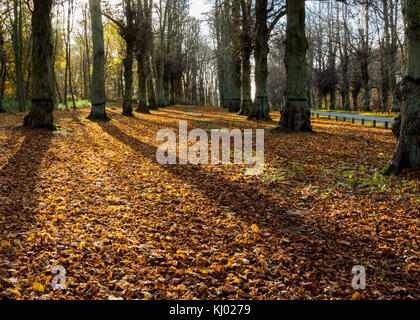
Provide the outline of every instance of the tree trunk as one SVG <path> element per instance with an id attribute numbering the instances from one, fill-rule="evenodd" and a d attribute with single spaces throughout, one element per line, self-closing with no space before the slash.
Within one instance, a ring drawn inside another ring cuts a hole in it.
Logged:
<path id="1" fill-rule="evenodd" d="M 230 31 L 232 38 L 232 42 L 230 47 L 231 61 L 231 78 L 232 88 L 231 95 L 232 93 L 229 109 L 230 112 L 234 112 L 236 113 L 240 111 L 241 103 L 241 64 L 240 53 L 238 49 L 240 48 L 240 4 L 239 0 L 232 0 L 231 15 L 230 27 Z"/>
<path id="2" fill-rule="evenodd" d="M 85 72 L 86 78 L 85 82 L 86 84 L 85 89 L 85 93 L 86 97 L 90 97 L 91 95 L 91 82 L 90 71 L 91 67 L 90 54 L 90 44 L 88 34 L 88 21 L 89 19 L 88 6 L 89 5 L 85 4 L 83 10 L 83 16 L 84 20 L 83 33 L 85 48 Z"/>
<path id="3" fill-rule="evenodd" d="M 106 105 L 105 84 L 105 55 L 102 18 L 101 4 L 100 0 L 89 0 L 92 28 L 93 56 L 93 66 L 92 77 L 91 92 L 92 108 L 88 119 L 95 120 L 105 121 L 109 120 L 105 109 Z"/>
<path id="4" fill-rule="evenodd" d="M 370 81 L 369 72 L 369 65 L 370 47 L 369 42 L 370 37 L 369 28 L 370 24 L 369 15 L 369 8 L 370 2 L 366 1 L 364 4 L 365 8 L 365 24 L 364 28 L 359 31 L 362 35 L 362 40 L 361 63 L 361 73 L 363 88 L 364 111 L 371 111 L 370 101 L 371 95 L 371 89 L 369 85 L 369 79 Z"/>
<path id="5" fill-rule="evenodd" d="M 347 111 L 351 110 L 350 109 L 350 96 L 349 94 L 350 90 L 349 85 L 347 69 L 345 72 L 344 69 L 345 69 L 343 65 L 343 92 L 342 96 L 343 104 L 343 109 Z"/>
<path id="6" fill-rule="evenodd" d="M 344 35 L 343 44 L 340 48 L 342 64 L 342 80 L 343 86 L 342 90 L 343 92 L 342 97 L 344 110 L 349 111 L 350 109 L 350 95 L 349 72 L 349 45 L 350 39 L 349 41 L 348 20 L 348 7 L 347 3 L 345 3 L 342 17 L 343 21 Z"/>
<path id="7" fill-rule="evenodd" d="M 223 107 L 225 108 L 229 108 L 231 101 L 232 92 L 231 87 L 231 71 L 230 73 L 231 67 L 231 63 L 230 57 L 224 57 L 223 60 L 223 65 L 224 63 L 223 70 Z"/>
<path id="8" fill-rule="evenodd" d="M 238 114 L 247 116 L 249 115 L 252 107 L 251 86 L 251 61 L 250 61 L 253 49 L 252 40 L 251 12 L 252 2 L 248 0 L 241 0 L 242 22 L 242 41 L 241 45 L 242 53 L 242 95 L 241 108 Z"/>
<path id="9" fill-rule="evenodd" d="M 401 127 L 397 146 L 392 159 L 381 173 L 388 175 L 396 175 L 404 168 L 420 169 L 420 0 L 405 0 L 403 12 L 406 20 L 405 32 L 407 41 L 407 75 L 400 85 L 402 105 L 401 114 Z"/>
<path id="10" fill-rule="evenodd" d="M 4 45 L 3 32 L 0 28 L 0 113 L 4 113 L 7 112 L 4 107 L 3 104 L 3 98 L 5 86 L 6 70 L 6 61 L 7 57 L 4 49 Z"/>
<path id="11" fill-rule="evenodd" d="M 370 94 L 369 79 L 368 64 L 367 57 L 364 57 L 361 63 L 361 71 L 363 87 L 363 91 L 364 111 L 370 112 L 371 111 L 370 102 Z"/>
<path id="12" fill-rule="evenodd" d="M 286 41 L 286 52 L 285 61 L 287 73 L 287 100 L 286 105 L 281 114 L 281 118 L 279 124 L 279 129 L 284 130 L 292 130 L 297 132 L 304 131 L 312 131 L 310 110 L 307 103 L 306 90 L 306 54 L 308 46 L 305 34 L 305 0 L 289 0 L 287 3 L 287 18 Z"/>
<path id="13" fill-rule="evenodd" d="M 250 58 L 251 54 L 245 53 L 243 57 L 242 66 L 242 99 L 241 108 L 239 112 L 240 115 L 244 115 L 247 116 L 249 115 L 252 108 L 251 85 L 251 65 Z"/>
<path id="14" fill-rule="evenodd" d="M 146 68 L 147 68 L 146 58 L 142 55 L 137 57 L 138 69 L 138 101 L 139 99 L 138 106 L 135 112 L 144 113 L 150 113 L 149 110 L 147 102 L 147 95 L 149 90 L 146 86 L 147 76 Z M 153 92 L 153 87 L 152 90 Z"/>
<path id="15" fill-rule="evenodd" d="M 14 9 L 13 38 L 13 45 L 15 60 L 16 84 L 16 99 L 18 103 L 19 111 L 24 112 L 26 108 L 26 102 L 24 81 L 23 58 L 23 24 L 22 3 L 18 0 L 14 0 Z"/>
<path id="16" fill-rule="evenodd" d="M 156 93 L 155 86 L 154 84 L 152 75 L 151 74 L 148 76 L 147 83 L 147 98 L 149 110 L 157 110 Z"/>
<path id="17" fill-rule="evenodd" d="M 33 48 L 32 57 L 32 67 L 33 71 L 32 82 L 32 106 L 30 112 L 24 119 L 24 126 L 28 126 L 32 128 L 44 128 L 53 129 L 54 86 L 53 79 L 53 40 L 51 18 L 51 11 L 54 0 L 34 0 L 34 7 L 32 15 Z"/>
<path id="18" fill-rule="evenodd" d="M 336 110 L 336 93 L 335 89 L 331 89 L 330 92 L 330 110 Z"/>
<path id="19" fill-rule="evenodd" d="M 60 90 L 57 79 L 55 69 L 56 58 L 57 54 L 58 42 L 58 24 L 57 22 L 55 33 L 55 37 L 53 51 L 53 61 L 52 63 L 54 67 L 53 78 L 55 90 L 55 94 L 57 95 L 58 101 L 60 104 L 62 101 Z M 56 16 L 60 15 L 59 14 L 59 9 L 57 9 Z"/>
<path id="20" fill-rule="evenodd" d="M 267 60 L 269 49 L 268 45 L 269 35 L 267 24 L 267 0 L 256 0 L 255 7 L 256 20 L 255 29 L 256 29 L 254 57 L 255 61 L 255 78 L 256 94 L 254 104 L 251 112 L 247 120 L 270 120 L 268 99 L 267 82 L 268 73 Z"/>
<path id="21" fill-rule="evenodd" d="M 353 89 L 352 92 L 352 97 L 353 111 L 355 111 L 359 109 L 358 106 L 358 97 L 360 90 Z"/>
<path id="22" fill-rule="evenodd" d="M 124 94 L 123 111 L 123 115 L 128 116 L 133 116 L 133 109 L 132 105 L 133 101 L 133 64 L 134 44 L 130 41 L 126 41 L 126 56 L 123 60 L 124 72 Z"/>

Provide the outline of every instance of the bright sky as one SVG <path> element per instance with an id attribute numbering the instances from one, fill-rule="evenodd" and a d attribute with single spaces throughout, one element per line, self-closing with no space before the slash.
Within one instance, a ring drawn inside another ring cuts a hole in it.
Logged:
<path id="1" fill-rule="evenodd" d="M 210 4 L 206 3 L 206 0 L 191 0 L 190 12 L 190 16 L 191 15 L 197 18 L 204 18 L 200 15 L 209 11 L 211 7 Z"/>
<path id="2" fill-rule="evenodd" d="M 211 4 L 209 4 L 207 0 L 190 0 L 190 15 L 197 18 L 198 19 L 202 19 L 206 18 L 202 14 L 209 12 L 211 8 Z M 205 35 L 208 35 L 209 31 L 208 30 L 207 24 L 202 23 L 202 30 Z M 111 0 L 110 3 L 119 3 L 120 0 Z"/>

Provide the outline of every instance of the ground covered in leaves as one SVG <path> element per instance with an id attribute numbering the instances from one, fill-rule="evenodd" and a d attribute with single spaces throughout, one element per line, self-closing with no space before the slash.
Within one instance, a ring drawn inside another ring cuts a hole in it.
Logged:
<path id="1" fill-rule="evenodd" d="M 391 156 L 396 142 L 390 131 L 313 118 L 315 133 L 298 135 L 291 133 L 269 134 L 275 123 L 247 122 L 243 117 L 222 112 L 217 108 L 174 107 L 131 118 L 120 116 L 120 105 L 108 109 L 113 120 L 108 123 L 96 123 L 84 120 L 90 110 L 62 111 L 54 113 L 60 130 L 52 132 L 22 128 L 23 115 L 9 114 L 0 116 L 0 297 L 4 299 L 328 299 L 419 299 L 419 219 L 420 193 L 418 172 L 404 172 L 400 178 L 384 178 L 377 173 Z M 265 170 L 261 176 L 246 176 L 242 165 L 159 165 L 156 161 L 156 150 L 161 143 L 155 140 L 157 131 L 163 128 L 178 129 L 178 120 L 188 120 L 189 128 L 265 128 Z M 352 266 L 362 264 L 367 269 L 366 290 L 352 289 Z M 66 289 L 52 289 L 52 271 L 57 264 L 66 268 Z M 278 120 L 279 114 L 273 114 L 273 119 Z"/>

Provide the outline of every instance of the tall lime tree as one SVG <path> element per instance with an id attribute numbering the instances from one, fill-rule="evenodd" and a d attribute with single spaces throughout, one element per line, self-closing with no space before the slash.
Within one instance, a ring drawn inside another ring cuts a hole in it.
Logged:
<path id="1" fill-rule="evenodd" d="M 53 0 L 34 0 L 34 7 L 32 15 L 32 36 L 33 40 L 32 61 L 32 104 L 30 112 L 24 119 L 24 125 L 33 128 L 44 128 L 53 129 L 53 123 L 54 92 L 53 85 L 53 49 L 51 15 Z"/>
<path id="2" fill-rule="evenodd" d="M 4 47 L 4 42 L 2 25 L 0 23 L 0 113 L 5 113 L 6 111 L 4 107 L 3 106 L 3 96 L 5 84 L 6 70 L 7 57 L 6 54 Z"/>
<path id="3" fill-rule="evenodd" d="M 290 130 L 298 132 L 305 131 L 312 131 L 309 103 L 307 99 L 307 66 L 306 55 L 308 47 L 308 43 L 305 34 L 305 0 L 287 0 L 287 17 L 286 40 L 286 52 L 285 61 L 287 73 L 287 79 L 286 104 L 282 111 L 279 126 L 279 130 Z"/>
<path id="4" fill-rule="evenodd" d="M 92 32 L 93 56 L 93 65 L 91 85 L 91 99 L 92 105 L 91 112 L 88 119 L 93 120 L 105 121 L 109 119 L 106 113 L 105 106 L 106 108 L 105 81 L 105 56 L 102 17 L 101 0 L 89 0 L 90 12 L 91 16 Z"/>
<path id="5" fill-rule="evenodd" d="M 404 80 L 400 84 L 400 97 L 402 101 L 401 116 L 401 124 L 398 139 L 397 147 L 391 160 L 381 173 L 388 175 L 396 175 L 404 168 L 420 169 L 420 0 L 404 0 L 403 12 L 405 19 L 405 31 L 407 43 L 407 74 Z"/>
<path id="6" fill-rule="evenodd" d="M 268 98 L 267 80 L 268 76 L 268 66 L 267 62 L 269 51 L 269 43 L 270 35 L 280 19 L 286 14 L 285 6 L 281 4 L 277 10 L 274 10 L 274 1 L 270 1 L 270 8 L 268 8 L 268 0 L 255 0 L 255 19 L 254 52 L 255 74 L 255 86 L 256 90 L 254 102 L 247 120 L 270 120 Z M 270 16 L 270 24 L 268 21 Z"/>

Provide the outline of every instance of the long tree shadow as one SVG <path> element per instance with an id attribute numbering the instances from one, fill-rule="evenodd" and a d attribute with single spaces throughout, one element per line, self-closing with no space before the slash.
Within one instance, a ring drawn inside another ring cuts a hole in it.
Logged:
<path id="1" fill-rule="evenodd" d="M 24 140 L 15 154 L 10 158 L 0 171 L 0 216 L 4 216 L 4 223 L 0 223 L 0 234 L 2 239 L 7 239 L 11 244 L 16 240 L 20 240 L 24 239 L 26 232 L 34 228 L 33 223 L 36 221 L 33 213 L 38 206 L 38 197 L 40 192 L 38 189 L 39 178 L 43 160 L 51 144 L 53 134 L 48 131 L 39 129 L 35 130 L 24 128 L 11 130 L 10 134 L 17 138 L 20 134 L 24 136 Z M 12 250 L 7 257 L 11 262 L 15 257 Z"/>
<path id="2" fill-rule="evenodd" d="M 241 220 L 248 225 L 256 224 L 262 230 L 262 234 L 268 233 L 278 246 L 288 247 L 293 253 L 292 263 L 290 273 L 302 261 L 309 261 L 313 274 L 322 274 L 321 278 L 328 279 L 332 281 L 344 281 L 343 285 L 348 285 L 347 281 L 351 282 L 351 275 L 343 277 L 343 270 L 351 270 L 352 266 L 360 263 L 361 256 L 368 260 L 372 259 L 381 261 L 383 257 L 378 257 L 372 253 L 365 251 L 366 247 L 371 246 L 371 239 L 367 236 L 362 234 L 358 235 L 350 234 L 335 224 L 329 225 L 315 225 L 307 222 L 304 215 L 296 215 L 285 212 L 288 208 L 278 208 L 278 202 L 274 197 L 259 190 L 257 184 L 250 185 L 233 181 L 216 173 L 212 173 L 199 166 L 190 165 L 186 167 L 181 165 L 161 165 L 162 169 L 175 176 L 187 184 L 196 186 L 201 192 L 202 196 L 214 202 L 215 205 L 235 213 L 235 217 Z M 157 148 L 123 132 L 120 128 L 110 123 L 101 123 L 100 125 L 104 131 L 114 138 L 155 163 Z M 395 257 L 384 261 L 383 268 L 389 269 L 389 264 L 401 264 L 399 257 Z M 279 248 L 268 244 L 271 254 L 275 254 Z M 394 281 L 402 281 L 403 274 L 394 274 Z M 317 291 L 322 289 L 323 285 L 319 284 L 310 289 Z M 265 246 L 272 241 L 261 238 L 262 243 L 268 241 Z M 282 240 L 286 236 L 287 240 L 284 244 Z M 273 278 L 279 277 L 273 274 Z"/>
<path id="3" fill-rule="evenodd" d="M 182 165 L 162 165 L 161 167 L 168 172 L 176 176 L 185 182 L 197 186 L 204 196 L 212 200 L 218 205 L 222 207 L 226 207 L 230 210 L 238 214 L 242 220 L 246 220 L 250 225 L 255 223 L 262 228 L 265 228 L 274 234 L 280 235 L 284 235 L 285 229 L 294 228 L 300 229 L 300 223 L 304 217 L 292 216 L 283 213 L 289 208 L 278 208 L 278 201 L 271 196 L 263 193 L 259 191 L 255 184 L 248 184 L 232 181 L 216 173 L 211 173 L 199 166 L 189 164 L 187 169 Z M 110 123 L 99 123 L 103 130 L 117 140 L 128 146 L 134 151 L 146 157 L 156 164 L 156 156 L 157 148 L 141 141 L 125 133 L 118 127 Z M 317 238 L 332 240 L 337 238 L 339 234 L 318 230 L 318 234 L 314 234 Z M 312 233 L 318 229 L 315 225 L 313 230 L 300 230 L 304 233 Z M 269 218 L 267 214 L 276 213 Z"/>

